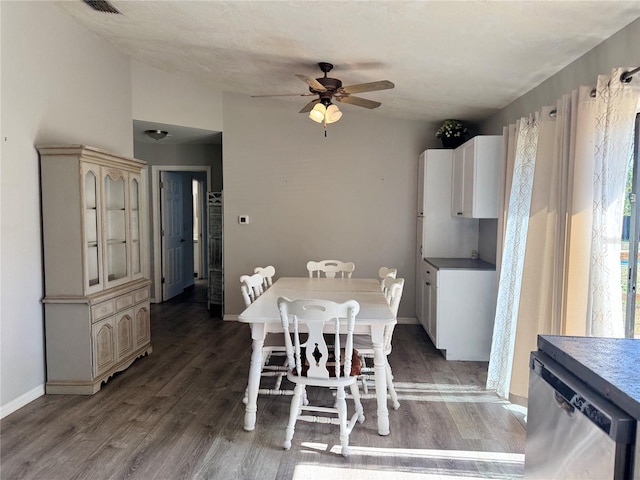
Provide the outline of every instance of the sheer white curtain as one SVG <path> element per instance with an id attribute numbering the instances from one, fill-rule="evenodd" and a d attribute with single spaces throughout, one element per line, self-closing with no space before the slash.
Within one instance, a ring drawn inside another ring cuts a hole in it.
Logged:
<path id="1" fill-rule="evenodd" d="M 527 119 L 523 118 L 508 130 L 509 135 L 507 151 L 513 155 L 506 158 L 506 172 L 512 171 L 512 180 L 507 177 L 505 187 L 509 194 L 506 206 L 500 266 L 500 280 L 498 289 L 496 313 L 487 381 L 487 388 L 495 389 L 500 396 L 508 397 L 517 324 L 527 236 L 529 215 L 535 165 L 535 157 L 538 140 L 539 118 L 537 114 Z"/>
<path id="2" fill-rule="evenodd" d="M 487 385 L 503 397 L 527 398 L 529 353 L 536 348 L 537 334 L 559 334 L 619 336 L 623 333 L 620 282 L 620 239 L 626 168 L 631 150 L 634 120 L 640 92 L 640 82 L 636 77 L 626 85 L 620 81 L 620 74 L 627 69 L 615 69 L 611 75 L 599 78 L 595 98 L 590 95 L 592 87 L 582 87 L 560 99 L 555 107 L 548 107 L 504 130 L 508 135 L 504 167 L 504 218 L 499 220 L 499 256 L 500 280 Z"/>
<path id="3" fill-rule="evenodd" d="M 595 169 L 593 223 L 590 290 L 591 296 L 591 321 L 587 326 L 587 334 L 592 336 L 623 337 L 625 331 L 621 307 L 620 264 L 621 236 L 627 166 L 632 152 L 634 123 L 635 115 L 638 109 L 638 81 L 633 85 L 627 85 L 618 80 L 621 73 L 615 72 L 612 77 L 600 76 L 597 85 L 595 113 Z"/>

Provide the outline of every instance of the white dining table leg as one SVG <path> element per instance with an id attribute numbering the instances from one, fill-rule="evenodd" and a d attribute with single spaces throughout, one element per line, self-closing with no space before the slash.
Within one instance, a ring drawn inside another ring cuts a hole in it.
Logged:
<path id="1" fill-rule="evenodd" d="M 387 403 L 386 361 L 384 353 L 384 325 L 372 325 L 371 330 L 371 334 L 374 353 L 374 373 L 377 407 L 378 434 L 384 436 L 389 435 L 390 431 L 389 424 L 389 419 Z"/>
<path id="2" fill-rule="evenodd" d="M 252 341 L 252 350 L 248 380 L 246 410 L 245 408 L 244 428 L 247 432 L 255 429 L 257 410 L 257 400 L 262 368 L 263 358 L 263 350 L 265 335 L 265 325 L 262 323 L 251 323 Z"/>

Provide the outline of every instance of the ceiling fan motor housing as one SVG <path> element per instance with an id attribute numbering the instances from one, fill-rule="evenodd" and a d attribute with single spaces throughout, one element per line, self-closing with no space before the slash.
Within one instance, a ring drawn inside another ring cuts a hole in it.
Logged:
<path id="1" fill-rule="evenodd" d="M 337 79 L 326 77 L 318 78 L 316 80 L 325 87 L 328 92 L 335 92 L 342 87 L 342 82 Z M 310 91 L 313 93 L 327 93 L 325 92 L 320 92 L 310 87 Z"/>

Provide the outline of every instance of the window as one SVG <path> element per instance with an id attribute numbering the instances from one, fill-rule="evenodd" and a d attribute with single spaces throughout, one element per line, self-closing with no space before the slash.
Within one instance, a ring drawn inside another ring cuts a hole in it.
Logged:
<path id="1" fill-rule="evenodd" d="M 622 299 L 625 322 L 625 337 L 630 338 L 640 338 L 640 304 L 638 297 L 638 266 L 640 262 L 639 254 L 640 228 L 640 211 L 638 204 L 640 189 L 639 155 L 640 151 L 640 112 L 635 119 L 635 127 L 633 153 L 629 161 L 623 225 L 622 232 L 621 265 L 621 280 L 623 295 Z"/>

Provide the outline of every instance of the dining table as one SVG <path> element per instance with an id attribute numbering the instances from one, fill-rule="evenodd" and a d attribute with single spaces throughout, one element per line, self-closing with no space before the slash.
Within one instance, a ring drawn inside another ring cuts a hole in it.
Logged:
<path id="1" fill-rule="evenodd" d="M 251 326 L 252 348 L 248 381 L 248 390 L 244 421 L 244 430 L 251 431 L 255 429 L 257 414 L 257 400 L 263 361 L 263 348 L 266 334 L 276 332 L 283 332 L 277 301 L 280 296 L 290 300 L 303 299 L 318 299 L 334 301 L 340 303 L 353 299 L 360 303 L 360 310 L 356 317 L 355 334 L 363 334 L 371 336 L 374 353 L 374 378 L 377 407 L 377 422 L 379 436 L 390 434 L 387 401 L 387 390 L 385 369 L 386 361 L 384 351 L 384 332 L 386 326 L 396 321 L 395 317 L 382 292 L 379 280 L 371 278 L 331 278 L 281 277 L 239 315 L 238 320 Z"/>

